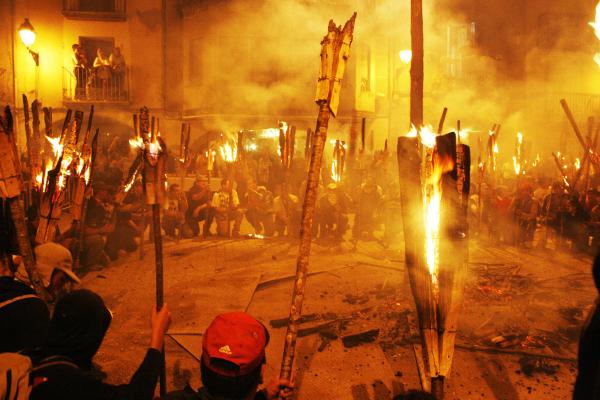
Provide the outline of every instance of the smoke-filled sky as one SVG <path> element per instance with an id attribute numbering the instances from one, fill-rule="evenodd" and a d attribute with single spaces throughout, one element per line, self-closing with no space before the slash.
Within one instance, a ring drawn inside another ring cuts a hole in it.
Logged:
<path id="1" fill-rule="evenodd" d="M 424 0 L 425 42 L 425 119 L 436 127 L 443 106 L 449 107 L 448 130 L 460 118 L 464 127 L 485 131 L 498 121 L 503 127 L 500 146 L 512 144 L 517 131 L 522 129 L 526 141 L 533 141 L 537 151 L 556 150 L 562 133 L 572 137 L 557 101 L 563 96 L 569 100 L 583 128 L 585 119 L 600 108 L 600 101 L 585 95 L 596 92 L 600 84 L 600 70 L 591 59 L 600 46 L 587 22 L 594 20 L 595 2 L 588 0 L 561 1 L 481 0 Z M 359 47 L 367 44 L 371 47 L 373 90 L 379 99 L 387 96 L 388 54 L 410 46 L 410 2 L 394 0 L 316 1 L 267 0 L 261 1 L 238 0 L 234 1 L 189 1 L 185 28 L 190 40 L 190 76 L 196 76 L 196 85 L 186 93 L 186 108 L 196 110 L 200 113 L 265 114 L 293 112 L 308 118 L 315 114 L 313 99 L 319 63 L 320 41 L 326 31 L 328 19 L 342 25 L 354 11 L 358 11 L 352 57 L 357 57 Z M 448 27 L 464 26 L 475 21 L 473 33 L 466 39 L 473 46 L 459 47 L 464 62 L 462 77 L 448 77 Z M 407 102 L 399 105 L 400 121 L 394 130 L 399 134 L 405 129 L 408 113 Z M 401 76 L 401 89 L 408 93 L 408 72 Z M 353 97 L 347 87 L 341 97 Z"/>

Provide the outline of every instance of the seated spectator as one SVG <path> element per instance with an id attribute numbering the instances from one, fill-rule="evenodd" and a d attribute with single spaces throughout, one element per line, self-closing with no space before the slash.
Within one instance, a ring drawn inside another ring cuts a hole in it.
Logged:
<path id="1" fill-rule="evenodd" d="M 171 321 L 170 313 L 166 305 L 157 313 L 153 310 L 152 321 L 152 333 L 149 348 L 143 361 L 129 383 L 124 385 L 114 385 L 101 382 L 90 374 L 93 358 L 101 344 L 112 319 L 112 315 L 98 295 L 88 290 L 81 289 L 72 292 L 65 296 L 57 303 L 44 348 L 34 358 L 34 369 L 31 374 L 32 381 L 41 383 L 34 386 L 30 396 L 32 400 L 41 399 L 48 400 L 59 399 L 63 400 L 100 399 L 122 399 L 149 400 L 153 398 L 157 379 L 160 372 L 161 354 L 165 334 Z"/>
<path id="2" fill-rule="evenodd" d="M 169 187 L 167 197 L 164 203 L 163 217 L 162 226 L 168 236 L 175 236 L 176 230 L 180 237 L 183 236 L 183 231 L 185 224 L 185 214 L 188 207 L 186 198 L 181 192 L 178 184 L 173 184 Z"/>
<path id="3" fill-rule="evenodd" d="M 239 232 L 244 213 L 239 207 L 240 203 L 237 191 L 233 189 L 231 180 L 226 178 L 221 180 L 221 189 L 212 196 L 211 207 L 214 209 L 217 226 L 218 234 L 222 236 L 228 236 L 230 228 L 229 224 L 233 221 L 233 225 L 232 236 L 239 236 Z"/>
<path id="4" fill-rule="evenodd" d="M 112 197 L 109 187 L 101 182 L 97 182 L 94 186 L 94 194 L 88 202 L 87 214 L 85 219 L 82 265 L 84 268 L 88 268 L 100 266 L 107 266 L 110 261 L 105 249 L 107 240 L 107 236 L 113 232 L 115 228 L 115 222 L 113 221 L 111 205 Z"/>
<path id="5" fill-rule="evenodd" d="M 204 177 L 198 176 L 195 181 L 194 185 L 187 193 L 187 197 L 188 207 L 185 216 L 187 224 L 191 230 L 193 236 L 197 236 L 199 233 L 199 222 L 204 220 L 203 233 L 205 237 L 211 235 L 210 228 L 214 215 L 214 210 L 210 207 L 211 197 L 210 189 L 208 185 L 208 180 Z"/>
<path id="6" fill-rule="evenodd" d="M 286 184 L 278 185 L 276 189 L 277 195 L 273 202 L 273 207 L 275 223 L 275 230 L 279 236 L 283 236 L 287 234 L 289 236 L 298 236 L 300 229 L 300 216 L 301 212 L 300 207 L 299 198 L 289 192 Z"/>
<path id="7" fill-rule="evenodd" d="M 219 315 L 214 319 L 206 330 L 203 337 L 200 369 L 203 386 L 199 391 L 193 390 L 188 384 L 184 390 L 167 394 L 163 399 L 168 400 L 183 400 L 222 399 L 235 400 L 291 398 L 293 393 L 291 385 L 285 381 L 272 380 L 266 388 L 258 391 L 258 387 L 262 383 L 266 360 L 265 349 L 269 341 L 269 333 L 263 324 L 244 312 L 232 312 Z"/>
<path id="8" fill-rule="evenodd" d="M 345 196 L 340 190 L 335 183 L 330 183 L 327 187 L 326 193 L 319 201 L 317 207 L 317 219 L 319 227 L 319 234 L 321 239 L 332 239 L 338 242 L 342 240 L 348 224 L 347 209 L 347 204 Z"/>
<path id="9" fill-rule="evenodd" d="M 37 269 L 40 274 L 43 283 L 50 296 L 53 303 L 55 302 L 67 293 L 71 291 L 72 285 L 81 283 L 79 279 L 72 269 L 73 261 L 71 253 L 67 248 L 59 244 L 51 242 L 48 242 L 37 246 L 34 248 Z"/>
<path id="10" fill-rule="evenodd" d="M 376 184 L 374 178 L 369 176 L 356 192 L 356 214 L 353 229 L 353 237 L 357 239 L 361 238 L 362 234 L 366 233 L 368 239 L 372 239 L 376 224 L 375 214 L 379 207 L 383 197 L 383 193 L 381 187 Z"/>
<path id="11" fill-rule="evenodd" d="M 573 400 L 596 399 L 600 398 L 600 314 L 600 310 L 598 307 L 598 301 L 600 297 L 597 296 L 596 303 L 583 328 L 579 342 L 578 363 L 578 374 L 575 383 L 573 396 Z M 596 288 L 600 295 L 600 254 L 598 254 L 594 260 L 592 272 L 594 281 Z"/>
<path id="12" fill-rule="evenodd" d="M 44 344 L 50 321 L 49 310 L 44 301 L 39 297 L 31 287 L 14 278 L 18 262 L 9 262 L 10 266 L 0 261 L 0 327 L 0 353 L 9 352 L 29 352 L 38 348 Z"/>
<path id="13" fill-rule="evenodd" d="M 131 253 L 137 250 L 138 246 L 134 238 L 141 236 L 145 227 L 142 227 L 141 216 L 144 202 L 142 189 L 142 185 L 137 181 L 125 196 L 121 203 L 114 204 L 115 219 L 114 230 L 107 235 L 105 250 L 110 259 L 113 261 L 118 260 L 119 252 Z M 119 202 L 118 197 L 115 201 Z"/>
<path id="14" fill-rule="evenodd" d="M 247 209 L 245 214 L 248 221 L 254 229 L 256 234 L 261 234 L 263 233 L 270 237 L 273 233 L 273 195 L 263 186 L 257 186 L 253 180 L 250 180 L 247 187 L 246 199 Z"/>

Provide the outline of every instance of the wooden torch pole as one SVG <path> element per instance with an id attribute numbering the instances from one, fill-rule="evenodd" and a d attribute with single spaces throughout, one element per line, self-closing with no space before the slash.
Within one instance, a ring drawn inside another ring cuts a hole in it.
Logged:
<path id="1" fill-rule="evenodd" d="M 330 21 L 327 34 L 322 41 L 321 59 L 322 63 L 317 88 L 316 100 L 319 105 L 319 112 L 313 142 L 302 214 L 299 251 L 296 267 L 296 275 L 290 310 L 280 374 L 280 379 L 291 380 L 298 330 L 298 321 L 301 315 L 311 247 L 313 221 L 315 210 L 322 158 L 326 141 L 328 124 L 331 114 L 336 115 L 339 102 L 339 93 L 345 68 L 345 63 L 348 57 L 352 40 L 356 13 L 348 20 L 342 29 Z"/>

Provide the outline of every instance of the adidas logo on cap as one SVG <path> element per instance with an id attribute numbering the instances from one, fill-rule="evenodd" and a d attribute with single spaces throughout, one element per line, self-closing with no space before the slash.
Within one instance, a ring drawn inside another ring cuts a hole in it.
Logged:
<path id="1" fill-rule="evenodd" d="M 229 346 L 227 345 L 220 347 L 218 351 L 221 353 L 229 355 L 232 355 L 232 352 Z"/>

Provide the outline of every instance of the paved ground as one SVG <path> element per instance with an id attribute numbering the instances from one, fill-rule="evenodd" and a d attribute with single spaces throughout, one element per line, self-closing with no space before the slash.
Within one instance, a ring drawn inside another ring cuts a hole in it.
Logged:
<path id="1" fill-rule="evenodd" d="M 590 273 L 591 260 L 553 251 L 545 252 L 504 247 L 493 247 L 472 239 L 468 281 L 452 371 L 446 383 L 447 399 L 569 399 L 574 376 L 577 340 L 581 324 L 596 296 Z M 400 240 L 386 250 L 377 242 L 359 242 L 355 252 L 348 243 L 336 249 L 314 244 L 303 315 L 316 314 L 303 327 L 310 327 L 332 321 L 327 330 L 342 336 L 371 329 L 380 329 L 376 341 L 346 349 L 341 340 L 326 340 L 322 334 L 310 334 L 299 339 L 297 378 L 299 399 L 389 399 L 391 393 L 420 387 L 414 351 L 418 338 L 408 322 L 416 319 L 403 261 L 402 245 Z M 223 240 L 165 242 L 165 294 L 174 317 L 166 347 L 169 390 L 180 388 L 188 381 L 199 387 L 198 359 L 202 332 L 215 315 L 223 311 L 246 310 L 265 323 L 272 333 L 268 351 L 268 377 L 277 375 L 281 358 L 285 328 L 272 327 L 270 321 L 287 317 L 295 268 L 296 242 L 284 240 L 235 239 Z M 149 316 L 154 297 L 153 249 L 148 243 L 145 259 L 140 262 L 138 254 L 127 255 L 106 269 L 88 273 L 83 280 L 83 285 L 101 294 L 114 313 L 114 320 L 96 360 L 113 383 L 127 382 L 141 360 L 149 339 Z"/>

